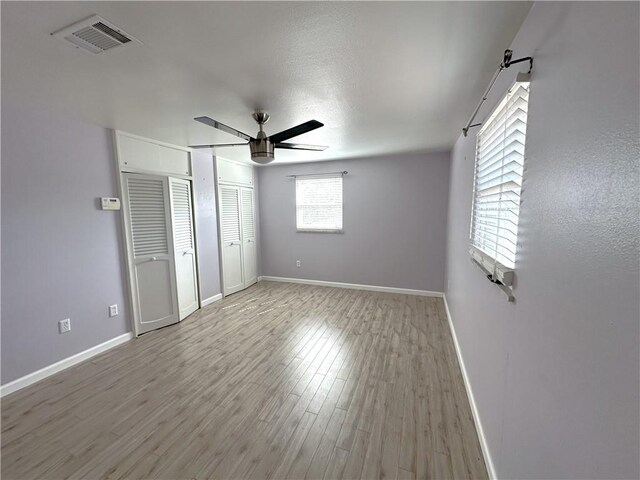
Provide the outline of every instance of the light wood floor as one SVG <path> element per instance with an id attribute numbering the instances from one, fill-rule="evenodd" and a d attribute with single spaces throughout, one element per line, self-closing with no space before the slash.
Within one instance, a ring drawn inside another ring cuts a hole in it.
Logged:
<path id="1" fill-rule="evenodd" d="M 137 478 L 194 479 L 217 478 L 440 478 L 486 478 L 486 472 L 441 299 L 269 282 L 262 282 L 193 314 L 181 324 L 155 331 L 2 399 L 2 478 Z"/>

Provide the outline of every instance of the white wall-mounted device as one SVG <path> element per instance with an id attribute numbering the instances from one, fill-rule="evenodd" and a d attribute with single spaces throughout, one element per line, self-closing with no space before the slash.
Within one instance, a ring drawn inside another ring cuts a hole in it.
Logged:
<path id="1" fill-rule="evenodd" d="M 52 33 L 50 35 L 66 40 L 75 46 L 93 54 L 98 54 L 116 47 L 123 46 L 127 44 L 141 44 L 142 42 L 113 24 L 96 15 L 90 17 Z"/>
<path id="2" fill-rule="evenodd" d="M 119 198 L 109 197 L 101 197 L 101 204 L 102 210 L 120 210 L 121 206 Z"/>

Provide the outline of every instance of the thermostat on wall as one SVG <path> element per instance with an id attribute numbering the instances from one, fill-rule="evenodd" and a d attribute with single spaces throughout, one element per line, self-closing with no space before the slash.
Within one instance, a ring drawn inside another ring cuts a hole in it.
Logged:
<path id="1" fill-rule="evenodd" d="M 101 202 L 102 210 L 120 210 L 120 202 L 119 198 L 107 197 L 101 197 Z"/>

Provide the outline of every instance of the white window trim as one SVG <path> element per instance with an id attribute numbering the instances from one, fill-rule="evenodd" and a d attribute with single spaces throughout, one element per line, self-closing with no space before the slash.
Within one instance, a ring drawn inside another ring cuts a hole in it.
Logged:
<path id="1" fill-rule="evenodd" d="M 518 84 L 525 83 L 529 83 L 528 79 L 525 81 L 518 81 L 514 82 L 487 117 L 482 128 L 481 128 L 476 136 L 476 151 L 474 155 L 474 169 L 473 192 L 471 211 L 470 242 L 471 243 L 469 253 L 472 261 L 487 277 L 491 281 L 505 293 L 509 301 L 515 301 L 512 288 L 515 278 L 515 267 L 511 268 L 504 265 L 491 255 L 481 249 L 473 244 L 473 227 L 475 219 L 476 195 L 476 187 L 478 135 L 488 126 L 490 121 L 494 118 L 509 95 Z M 527 133 L 525 131 L 525 154 L 526 152 L 526 137 Z M 523 162 L 525 157 L 523 153 Z"/>
<path id="2" fill-rule="evenodd" d="M 344 234 L 344 173 L 334 174 L 333 173 L 324 175 L 322 174 L 296 175 L 295 180 L 295 211 L 296 233 L 315 233 Z M 342 228 L 337 229 L 315 228 L 298 228 L 298 194 L 297 190 L 298 186 L 297 179 L 317 179 L 338 178 L 336 177 L 342 178 L 342 197 L 341 208 Z"/>

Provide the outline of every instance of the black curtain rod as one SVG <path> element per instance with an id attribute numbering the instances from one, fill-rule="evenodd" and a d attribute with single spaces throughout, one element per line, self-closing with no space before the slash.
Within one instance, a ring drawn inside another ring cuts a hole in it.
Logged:
<path id="1" fill-rule="evenodd" d="M 343 176 L 348 174 L 348 172 L 346 171 L 341 171 L 339 172 L 316 173 L 305 174 L 291 175 L 287 175 L 286 177 L 294 178 L 298 177 L 311 176 L 316 176 L 333 175 L 337 175 L 339 174 Z"/>
<path id="2" fill-rule="evenodd" d="M 531 73 L 533 66 L 533 57 L 524 57 L 516 60 L 512 60 L 513 50 L 507 49 L 504 53 L 503 61 L 499 66 L 483 96 L 468 122 L 466 126 L 462 129 L 463 134 L 466 138 L 469 128 L 470 128 L 482 125 L 480 123 L 472 124 L 482 105 L 487 99 L 489 93 L 501 72 L 512 65 L 526 61 L 529 61 L 529 69 L 527 73 Z"/>

